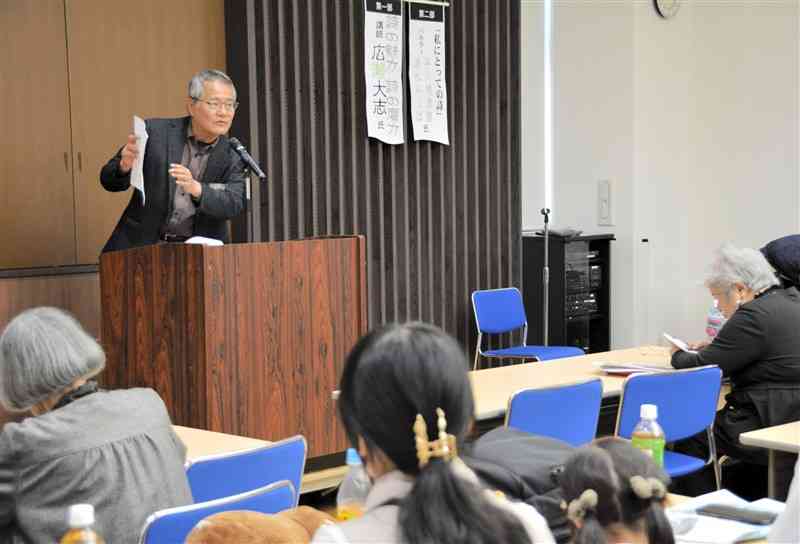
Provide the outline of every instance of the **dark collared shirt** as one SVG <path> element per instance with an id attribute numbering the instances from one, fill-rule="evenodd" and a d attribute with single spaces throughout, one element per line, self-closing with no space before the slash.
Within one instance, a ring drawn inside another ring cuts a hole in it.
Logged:
<path id="1" fill-rule="evenodd" d="M 164 233 L 187 238 L 193 236 L 195 215 L 197 206 L 189 194 L 179 187 L 175 188 L 173 203 L 173 210 L 164 229 Z M 182 158 L 181 164 L 189 169 L 194 179 L 199 181 L 205 172 L 209 156 L 220 139 L 210 144 L 198 141 L 193 135 L 191 126 L 189 122 Z M 171 184 L 176 182 L 171 178 Z"/>

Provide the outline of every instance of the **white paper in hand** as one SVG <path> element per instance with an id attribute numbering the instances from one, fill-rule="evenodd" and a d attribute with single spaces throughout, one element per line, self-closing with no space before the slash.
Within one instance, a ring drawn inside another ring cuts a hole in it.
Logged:
<path id="1" fill-rule="evenodd" d="M 142 203 L 145 204 L 145 194 L 143 174 L 143 165 L 145 154 L 145 150 L 148 137 L 144 120 L 137 116 L 133 116 L 133 132 L 136 137 L 138 153 L 137 157 L 134 161 L 131 171 L 131 185 L 142 193 Z"/>
<path id="2" fill-rule="evenodd" d="M 697 353 L 697 351 L 689 349 L 689 347 L 687 343 L 680 339 L 673 337 L 667 333 L 663 333 L 664 338 L 669 341 L 673 345 L 684 352 L 693 353 Z"/>

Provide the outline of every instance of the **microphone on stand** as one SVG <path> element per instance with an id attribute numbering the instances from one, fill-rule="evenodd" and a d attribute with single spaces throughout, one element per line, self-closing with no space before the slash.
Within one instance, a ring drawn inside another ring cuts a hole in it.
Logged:
<path id="1" fill-rule="evenodd" d="M 236 137 L 231 137 L 229 140 L 230 144 L 240 156 L 245 163 L 257 177 L 264 179 L 266 176 L 255 161 L 248 152 L 241 142 Z"/>

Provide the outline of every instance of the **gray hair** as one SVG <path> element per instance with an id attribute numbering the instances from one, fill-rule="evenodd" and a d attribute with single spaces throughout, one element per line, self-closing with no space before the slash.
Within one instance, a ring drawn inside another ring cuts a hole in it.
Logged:
<path id="1" fill-rule="evenodd" d="M 746 248 L 738 248 L 728 243 L 719 248 L 716 253 L 705 281 L 706 287 L 728 290 L 732 289 L 735 283 L 740 283 L 757 293 L 779 283 L 770 265 L 762 253 L 754 249 Z"/>
<path id="2" fill-rule="evenodd" d="M 25 411 L 60 392 L 65 391 L 77 379 L 93 377 L 105 367 L 105 355 L 101 347 L 70 314 L 60 309 L 49 307 L 39 307 L 22 312 L 7 325 L 0 339 L 0 402 L 8 411 Z"/>
<path id="3" fill-rule="evenodd" d="M 234 93 L 234 99 L 236 99 L 236 89 L 234 84 L 230 77 L 222 71 L 213 69 L 206 69 L 199 72 L 192 77 L 188 86 L 188 91 L 189 97 L 196 100 L 201 99 L 204 91 L 204 83 L 211 81 L 221 81 L 231 86 Z"/>

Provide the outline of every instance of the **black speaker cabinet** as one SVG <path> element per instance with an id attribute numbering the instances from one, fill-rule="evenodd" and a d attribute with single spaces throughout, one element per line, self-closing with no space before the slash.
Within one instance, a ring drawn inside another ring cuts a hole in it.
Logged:
<path id="1" fill-rule="evenodd" d="M 610 346 L 610 242 L 615 239 L 613 234 L 579 236 L 569 239 L 551 235 L 549 239 L 549 263 L 550 273 L 549 296 L 549 344 L 577 346 L 583 348 L 587 353 L 608 351 Z M 544 237 L 531 233 L 523 233 L 523 295 L 528 321 L 528 344 L 540 346 L 543 342 L 543 299 Z"/>

